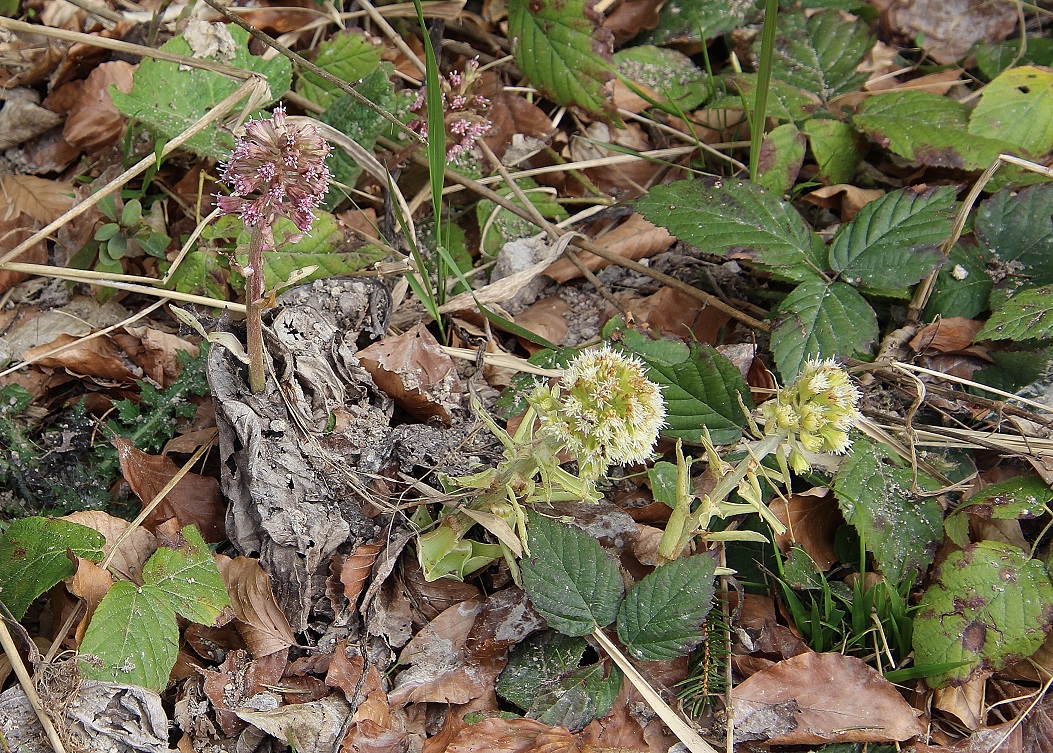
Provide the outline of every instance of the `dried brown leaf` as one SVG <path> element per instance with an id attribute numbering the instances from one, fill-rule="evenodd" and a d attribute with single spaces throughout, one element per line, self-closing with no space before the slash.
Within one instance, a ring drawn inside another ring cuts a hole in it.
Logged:
<path id="1" fill-rule="evenodd" d="M 270 577 L 261 567 L 257 559 L 245 557 L 231 558 L 218 554 L 216 560 L 231 600 L 237 626 L 253 658 L 258 659 L 287 649 L 296 644 L 296 638 L 286 617 L 276 602 L 271 587 Z"/>
<path id="2" fill-rule="evenodd" d="M 773 501 L 770 506 L 772 511 L 787 528 L 784 534 L 776 534 L 776 542 L 784 553 L 794 543 L 799 544 L 822 571 L 829 570 L 837 560 L 833 544 L 834 533 L 844 520 L 836 501 L 823 489 L 813 489 L 808 492 L 792 495 L 787 499 L 780 498 Z"/>
<path id="3" fill-rule="evenodd" d="M 217 479 L 187 472 L 147 517 L 142 525 L 154 531 L 164 521 L 172 519 L 179 521 L 180 527 L 192 524 L 196 526 L 206 542 L 218 542 L 226 538 L 225 525 L 225 507 Z M 144 505 L 149 504 L 181 468 L 166 456 L 145 454 L 123 438 L 117 436 L 113 441 L 117 447 L 122 473 L 132 490 L 142 501 Z"/>
<path id="4" fill-rule="evenodd" d="M 110 338 L 103 336 L 88 340 L 64 334 L 50 342 L 27 350 L 21 355 L 26 360 L 35 359 L 35 366 L 64 369 L 75 376 L 88 376 L 107 381 L 132 385 L 139 377 L 126 366 L 122 358 L 123 353 Z M 38 356 L 64 346 L 68 346 L 59 353 L 37 359 Z"/>
<path id="5" fill-rule="evenodd" d="M 334 557 L 330 567 L 342 585 L 343 595 L 352 605 L 356 605 L 357 601 L 363 590 L 379 554 L 382 550 L 384 545 L 382 539 L 359 544 L 350 555 Z"/>
<path id="6" fill-rule="evenodd" d="M 0 113 L 0 150 L 6 150 L 31 139 L 58 125 L 62 120 L 60 115 L 38 104 L 39 98 L 34 90 L 26 89 L 18 89 L 3 93 L 4 105 Z"/>
<path id="7" fill-rule="evenodd" d="M 113 104 L 109 86 L 114 85 L 120 91 L 126 94 L 132 92 L 134 66 L 121 60 L 101 64 L 94 68 L 85 81 L 80 99 L 69 112 L 63 131 L 64 138 L 71 144 L 89 153 L 95 153 L 115 143 L 124 130 L 126 119 Z"/>
<path id="8" fill-rule="evenodd" d="M 554 742 L 550 735 L 554 732 L 559 740 L 564 735 L 573 740 L 573 735 L 564 728 L 554 728 L 532 719 L 522 718 L 508 720 L 498 717 L 492 717 L 470 725 L 457 734 L 446 748 L 446 753 L 522 753 L 533 751 L 539 740 L 550 745 Z"/>
<path id="9" fill-rule="evenodd" d="M 469 583 L 447 579 L 439 579 L 429 582 L 424 577 L 418 561 L 403 560 L 403 569 L 401 580 L 415 607 L 425 619 L 431 620 L 448 608 L 467 600 L 479 599 L 482 595 L 478 587 Z"/>
<path id="10" fill-rule="evenodd" d="M 113 335 L 115 341 L 119 343 L 129 357 L 143 370 L 144 374 L 162 387 L 167 387 L 180 373 L 182 368 L 179 363 L 177 353 L 184 352 L 193 357 L 197 357 L 199 350 L 198 346 L 183 338 L 148 326 L 126 327 Z"/>
<path id="11" fill-rule="evenodd" d="M 620 45 L 644 31 L 654 29 L 659 21 L 659 11 L 665 0 L 623 0 L 604 21 L 603 26 L 614 34 L 616 47 Z"/>
<path id="12" fill-rule="evenodd" d="M 552 296 L 537 301 L 515 317 L 515 323 L 557 345 L 563 343 L 569 332 L 569 318 L 572 313 L 571 306 L 559 296 Z M 537 350 L 540 346 L 521 339 L 521 344 L 530 351 Z"/>
<path id="13" fill-rule="evenodd" d="M 651 331 L 688 341 L 693 339 L 705 344 L 716 345 L 721 331 L 732 317 L 718 309 L 704 305 L 701 301 L 681 291 L 663 286 L 655 293 L 645 298 L 636 300 L 629 304 L 629 308 L 638 324 L 646 324 Z"/>
<path id="14" fill-rule="evenodd" d="M 123 542 L 110 562 L 109 569 L 124 579 L 141 582 L 141 572 L 145 563 L 157 548 L 156 538 L 150 531 L 138 526 Z M 103 549 L 105 557 L 109 557 L 116 541 L 129 528 L 130 522 L 101 511 L 78 511 L 62 517 L 62 519 L 88 527 L 102 534 L 107 539 Z"/>
<path id="15" fill-rule="evenodd" d="M 623 223 L 596 241 L 606 249 L 631 260 L 649 257 L 666 250 L 674 243 L 675 238 L 664 229 L 649 222 L 640 215 L 634 213 Z M 560 283 L 564 283 L 579 276 L 581 271 L 568 260 L 560 260 L 553 264 L 545 271 L 545 275 Z M 582 251 L 578 257 L 589 270 L 596 271 L 607 266 L 611 263 L 603 258 Z"/>
<path id="16" fill-rule="evenodd" d="M 940 353 L 959 353 L 967 350 L 972 346 L 975 336 L 983 326 L 983 322 L 962 317 L 947 317 L 931 323 L 922 328 L 910 341 L 910 345 L 917 354 L 926 351 L 934 351 Z"/>
<path id="17" fill-rule="evenodd" d="M 964 57 L 976 42 L 992 44 L 1005 40 L 1017 26 L 1017 11 L 1011 2 L 991 2 L 987 0 L 914 0 L 904 3 L 891 0 L 876 0 L 873 4 L 881 13 L 882 24 L 889 33 L 903 39 L 908 44 L 919 44 L 939 64 L 953 63 Z"/>
<path id="18" fill-rule="evenodd" d="M 784 660 L 751 676 L 734 688 L 732 695 L 737 719 L 776 705 L 794 701 L 799 710 L 795 712 L 797 729 L 770 736 L 766 741 L 773 745 L 813 745 L 836 742 L 875 742 L 904 741 L 925 732 L 915 713 L 891 683 L 860 659 L 833 653 L 819 654 L 807 653 Z"/>

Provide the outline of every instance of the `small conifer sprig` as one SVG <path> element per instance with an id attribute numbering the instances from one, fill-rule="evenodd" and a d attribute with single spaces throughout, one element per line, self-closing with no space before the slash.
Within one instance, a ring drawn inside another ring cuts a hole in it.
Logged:
<path id="1" fill-rule="evenodd" d="M 314 209 L 323 201 L 331 177 L 325 162 L 331 149 L 314 124 L 289 123 L 284 106 L 278 105 L 270 119 L 249 120 L 221 174 L 221 179 L 231 187 L 231 194 L 217 196 L 218 207 L 223 213 L 239 215 L 250 232 L 248 262 L 244 272 L 247 283 L 247 345 L 250 389 L 255 393 L 263 390 L 266 382 L 264 368 L 261 318 L 264 293 L 264 252 L 275 248 L 273 228 L 280 216 L 291 220 L 302 234 L 308 232 L 313 224 Z"/>

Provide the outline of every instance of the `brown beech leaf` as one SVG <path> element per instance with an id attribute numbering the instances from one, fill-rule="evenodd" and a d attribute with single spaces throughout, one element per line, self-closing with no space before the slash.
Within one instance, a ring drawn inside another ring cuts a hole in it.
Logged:
<path id="1" fill-rule="evenodd" d="M 477 600 L 463 602 L 444 611 L 427 625 L 403 647 L 398 663 L 409 667 L 397 675 L 389 700 L 393 707 L 400 708 L 411 702 L 427 702 L 464 704 L 492 689 L 497 675 L 502 667 L 468 663 L 465 656 L 465 642 L 477 617 L 483 608 L 483 602 Z"/>
<path id="2" fill-rule="evenodd" d="M 939 64 L 951 64 L 964 57 L 976 42 L 992 44 L 1005 40 L 1017 26 L 1017 13 L 1012 3 L 983 0 L 912 0 L 908 2 L 895 2 L 891 0 L 876 0 L 873 4 L 881 14 L 881 22 L 889 32 L 902 38 L 910 44 L 919 44 Z"/>
<path id="3" fill-rule="evenodd" d="M 197 357 L 199 350 L 198 346 L 179 336 L 146 326 L 140 327 L 126 327 L 113 335 L 114 340 L 119 343 L 129 357 L 143 370 L 144 374 L 163 387 L 167 387 L 181 372 L 178 356 L 178 352 L 186 352 L 192 357 Z"/>
<path id="4" fill-rule="evenodd" d="M 603 26 L 614 34 L 616 47 L 620 45 L 644 31 L 654 29 L 659 21 L 659 11 L 664 4 L 664 0 L 623 0 L 604 21 Z"/>
<path id="5" fill-rule="evenodd" d="M 608 250 L 626 258 L 633 260 L 649 257 L 666 250 L 674 243 L 675 238 L 664 229 L 649 222 L 640 215 L 635 213 L 619 226 L 596 241 Z M 559 283 L 564 283 L 581 275 L 580 271 L 569 260 L 561 259 L 548 267 L 544 274 Z M 588 269 L 595 271 L 608 266 L 610 262 L 600 257 L 584 252 L 579 252 L 579 258 Z"/>
<path id="6" fill-rule="evenodd" d="M 332 562 L 331 567 L 342 585 L 343 595 L 352 605 L 356 605 L 358 598 L 361 594 L 369 577 L 375 562 L 384 545 L 382 540 L 375 540 L 358 545 L 350 555 L 334 557 Z"/>
<path id="7" fill-rule="evenodd" d="M 579 161 L 616 156 L 625 152 L 601 146 L 606 143 L 625 149 L 642 152 L 651 149 L 653 145 L 644 130 L 636 123 L 628 123 L 625 127 L 613 131 L 605 124 L 596 122 L 586 128 L 586 139 L 576 139 L 571 142 L 570 149 L 572 160 Z M 586 168 L 582 171 L 602 191 L 627 199 L 643 194 L 650 183 L 665 167 L 642 158 L 617 164 Z"/>
<path id="8" fill-rule="evenodd" d="M 415 607 L 425 619 L 431 620 L 448 608 L 467 600 L 480 598 L 482 595 L 478 587 L 470 583 L 441 578 L 431 582 L 425 580 L 419 562 L 403 559 L 401 580 Z"/>
<path id="9" fill-rule="evenodd" d="M 113 584 L 113 579 L 109 572 L 90 560 L 77 557 L 76 568 L 74 575 L 66 579 L 67 589 L 74 595 L 82 599 L 84 603 L 85 610 L 77 624 L 74 633 L 79 643 L 97 607 Z"/>
<path id="10" fill-rule="evenodd" d="M 963 685 L 939 688 L 934 691 L 932 703 L 934 707 L 954 717 L 965 729 L 977 730 L 983 725 L 984 709 L 986 705 L 985 695 L 989 673 L 979 673 Z"/>
<path id="11" fill-rule="evenodd" d="M 423 324 L 419 324 L 411 330 L 401 335 L 385 338 L 359 352 L 358 358 L 380 388 L 386 392 L 405 411 L 422 422 L 436 416 L 449 425 L 452 412 L 460 408 L 464 387 L 456 371 L 454 363 Z"/>
<path id="12" fill-rule="evenodd" d="M 0 178 L 0 190 L 5 202 L 3 217 L 5 221 L 16 218 L 22 213 L 43 224 L 50 223 L 61 215 L 73 205 L 75 196 L 73 187 L 67 183 L 26 175 L 7 175 Z"/>
<path id="13" fill-rule="evenodd" d="M 1052 738 L 1047 736 L 1035 738 L 1028 737 L 1027 728 L 1033 712 L 1026 716 L 1022 725 L 1010 720 L 1002 724 L 977 730 L 965 738 L 946 745 L 932 745 L 918 744 L 914 749 L 916 753 L 1050 753 L 1053 749 Z M 1023 694 L 1030 695 L 1034 691 L 1028 688 Z"/>
<path id="14" fill-rule="evenodd" d="M 558 740 L 565 744 L 551 751 L 573 750 L 573 734 L 563 727 L 553 728 L 533 719 L 521 718 L 508 720 L 498 717 L 492 717 L 466 727 L 457 734 L 445 749 L 445 753 L 525 753 L 538 750 L 539 743 L 551 746 Z"/>
<path id="15" fill-rule="evenodd" d="M 146 518 L 143 524 L 146 528 L 156 530 L 157 526 L 164 521 L 174 519 L 179 522 L 180 527 L 191 524 L 195 525 L 206 542 L 214 543 L 226 539 L 225 524 L 225 509 L 218 481 L 214 478 L 187 472 Z M 166 456 L 146 454 L 124 439 L 116 436 L 113 441 L 117 447 L 122 473 L 132 490 L 142 501 L 144 505 L 149 504 L 181 468 Z"/>
<path id="16" fill-rule="evenodd" d="M 382 690 L 384 682 L 379 670 L 371 663 L 366 669 L 364 656 L 359 655 L 347 656 L 347 641 L 340 641 L 335 646 L 325 678 L 325 682 L 328 686 L 342 690 L 349 703 L 356 707 L 361 699 L 378 690 Z"/>
<path id="17" fill-rule="evenodd" d="M 14 218 L 5 220 L 0 218 L 0 255 L 12 249 L 30 237 L 33 231 L 29 227 L 25 215 L 17 214 Z M 48 251 L 44 242 L 39 242 L 30 246 L 27 250 L 15 257 L 14 261 L 39 264 L 47 263 L 48 257 Z M 0 292 L 4 292 L 29 277 L 25 273 L 6 270 L 0 270 Z"/>
<path id="18" fill-rule="evenodd" d="M 833 211 L 839 214 L 842 222 L 847 222 L 856 216 L 863 206 L 883 195 L 884 191 L 880 189 L 862 189 L 845 183 L 821 187 L 803 196 L 804 200 L 810 203 Z"/>
<path id="19" fill-rule="evenodd" d="M 737 720 L 790 701 L 796 704 L 796 729 L 773 735 L 765 741 L 772 745 L 814 745 L 836 742 L 875 742 L 904 741 L 925 732 L 915 712 L 891 683 L 860 659 L 835 653 L 816 654 L 806 653 L 781 661 L 751 676 L 734 688 L 732 696 Z"/>
<path id="20" fill-rule="evenodd" d="M 562 344 L 569 331 L 568 319 L 572 311 L 571 306 L 559 296 L 551 296 L 538 301 L 514 317 L 517 324 L 557 345 Z M 537 350 L 540 346 L 521 339 L 521 343 L 529 350 Z"/>
<path id="21" fill-rule="evenodd" d="M 813 489 L 808 492 L 792 495 L 787 499 L 780 498 L 772 501 L 770 509 L 788 529 L 782 535 L 776 535 L 776 542 L 784 553 L 794 543 L 799 544 L 822 571 L 829 570 L 837 560 L 833 545 L 834 533 L 844 521 L 837 503 L 825 490 Z"/>
<path id="22" fill-rule="evenodd" d="M 719 340 L 719 333 L 730 320 L 730 316 L 716 308 L 706 306 L 697 299 L 681 291 L 663 286 L 656 293 L 631 303 L 629 307 L 637 323 L 644 323 L 653 331 L 683 340 L 693 339 L 706 344 L 715 345 Z"/>
<path id="23" fill-rule="evenodd" d="M 139 526 L 123 542 L 110 562 L 109 569 L 124 579 L 141 582 L 141 572 L 144 564 L 157 548 L 157 540 L 153 533 Z M 116 541 L 129 528 L 130 522 L 101 511 L 77 511 L 63 517 L 62 519 L 88 527 L 102 534 L 106 540 L 103 551 L 105 557 L 109 557 Z"/>
<path id="24" fill-rule="evenodd" d="M 917 354 L 926 351 L 933 351 L 941 353 L 958 353 L 968 350 L 973 343 L 975 336 L 983 326 L 983 322 L 963 317 L 949 317 L 940 319 L 925 326 L 911 339 L 910 345 Z"/>
<path id="25" fill-rule="evenodd" d="M 246 651 L 239 650 L 229 651 L 218 670 L 206 669 L 200 671 L 204 678 L 203 689 L 215 709 L 217 720 L 225 735 L 231 737 L 242 731 L 248 725 L 236 712 L 246 699 L 280 684 L 287 658 L 280 654 L 273 654 L 260 660 L 250 660 Z"/>
<path id="26" fill-rule="evenodd" d="M 61 115 L 38 104 L 39 98 L 34 90 L 22 88 L 8 92 L 2 92 L 5 103 L 0 113 L 0 150 L 5 150 L 23 143 L 45 132 L 62 122 Z"/>
<path id="27" fill-rule="evenodd" d="M 488 99 L 490 103 L 487 114 L 492 124 L 491 129 L 483 139 L 498 156 L 502 156 L 517 134 L 547 142 L 555 132 L 551 119 L 540 107 L 529 101 L 521 94 L 506 91 L 503 81 L 500 76 L 488 71 L 482 75 L 477 85 L 478 94 Z"/>
<path id="28" fill-rule="evenodd" d="M 126 94 L 132 92 L 135 66 L 123 61 L 105 62 L 94 68 L 85 81 L 80 99 L 69 112 L 63 131 L 64 139 L 88 153 L 96 153 L 116 142 L 125 127 L 126 119 L 115 107 L 110 96 L 110 86 L 114 85 L 120 91 Z"/>
<path id="29" fill-rule="evenodd" d="M 276 602 L 271 587 L 270 577 L 261 567 L 257 559 L 246 557 L 231 558 L 217 554 L 216 561 L 231 600 L 237 626 L 253 658 L 258 659 L 271 654 L 283 651 L 296 644 L 296 638 L 286 617 Z"/>
<path id="30" fill-rule="evenodd" d="M 88 376 L 117 383 L 132 384 L 139 378 L 125 364 L 122 359 L 122 352 L 109 337 L 101 336 L 89 340 L 65 334 L 61 334 L 54 341 L 26 350 L 22 355 L 25 360 L 34 359 L 37 367 L 49 367 L 63 369 L 76 376 Z M 37 356 L 51 351 L 63 346 L 68 346 L 59 353 L 38 359 Z"/>

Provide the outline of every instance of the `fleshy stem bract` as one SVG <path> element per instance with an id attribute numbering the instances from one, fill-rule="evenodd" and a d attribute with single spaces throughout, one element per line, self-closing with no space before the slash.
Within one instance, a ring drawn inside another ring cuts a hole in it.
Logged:
<path id="1" fill-rule="evenodd" d="M 611 464 L 641 462 L 650 455 L 666 416 L 660 388 L 646 377 L 644 366 L 634 358 L 606 347 L 581 353 L 568 367 L 558 386 L 539 385 L 527 396 L 528 408 L 514 435 L 507 432 L 482 410 L 477 413 L 504 446 L 504 458 L 496 467 L 462 477 L 443 479 L 448 491 L 464 499 L 460 505 L 447 507 L 437 526 L 419 538 L 418 553 L 426 580 L 448 577 L 462 579 L 503 556 L 518 580 L 517 558 L 527 552 L 525 505 L 570 500 L 599 501 L 597 483 Z M 494 536 L 499 544 L 486 544 L 466 538 L 473 525 L 479 524 Z M 579 465 L 577 476 L 561 467 L 560 452 L 571 454 Z M 422 529 L 433 522 L 422 505 L 415 520 Z"/>
<path id="2" fill-rule="evenodd" d="M 845 371 L 832 360 L 808 362 L 792 385 L 778 390 L 775 397 L 761 405 L 760 412 L 765 421 L 763 435 L 751 418 L 750 422 L 760 439 L 746 445 L 748 455 L 732 467 L 720 458 L 706 433 L 703 440 L 712 472 L 719 479 L 715 488 L 694 506 L 694 497 L 687 491 L 690 461 L 685 461 L 678 445 L 678 490 L 676 504 L 658 548 L 659 559 L 667 561 L 677 558 L 694 535 L 706 532 L 712 518 L 756 511 L 776 533 L 782 533 L 786 528 L 768 508 L 762 497 L 759 475 L 784 483 L 789 482 L 791 469 L 799 475 L 811 469 L 806 453 L 846 453 L 851 445 L 849 433 L 861 417 L 857 407 L 860 394 Z M 781 473 L 762 468 L 763 460 L 774 453 Z M 727 497 L 736 489 L 747 505 L 726 503 Z M 708 534 L 709 541 L 724 538 L 717 534 Z"/>
<path id="3" fill-rule="evenodd" d="M 302 234 L 310 231 L 314 218 L 314 209 L 323 201 L 331 177 L 325 161 L 331 149 L 316 127 L 309 123 L 288 123 L 284 106 L 278 105 L 270 119 L 250 120 L 245 124 L 244 135 L 237 139 L 233 153 L 223 168 L 221 178 L 232 189 L 229 196 L 217 196 L 218 208 L 226 214 L 239 214 L 250 233 L 247 264 L 245 268 L 247 318 L 246 323 L 250 389 L 255 393 L 263 391 L 266 381 L 264 366 L 261 318 L 265 292 L 264 253 L 275 248 L 274 226 L 280 216 L 291 220 Z"/>

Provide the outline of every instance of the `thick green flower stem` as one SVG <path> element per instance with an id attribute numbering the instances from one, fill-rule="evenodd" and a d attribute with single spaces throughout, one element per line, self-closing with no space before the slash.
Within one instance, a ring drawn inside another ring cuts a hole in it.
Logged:
<path id="1" fill-rule="evenodd" d="M 264 303 L 265 282 L 264 267 L 264 252 L 273 246 L 273 233 L 270 223 L 261 220 L 252 228 L 248 251 L 248 260 L 246 268 L 246 343 L 249 362 L 249 385 L 252 393 L 262 392 L 266 385 L 262 332 L 262 311 Z"/>
<path id="2" fill-rule="evenodd" d="M 686 483 L 678 479 L 678 492 L 676 505 L 668 521 L 657 551 L 659 558 L 664 561 L 670 561 L 676 558 L 694 535 L 707 527 L 715 509 L 733 492 L 748 475 L 754 474 L 764 458 L 776 451 L 789 437 L 784 430 L 765 436 L 754 444 L 748 446 L 749 455 L 741 460 L 730 473 L 722 477 L 715 488 L 703 499 L 695 511 L 690 510 L 694 497 L 688 491 Z M 755 503 L 753 507 L 763 519 L 778 532 L 785 528 L 763 504 Z"/>

